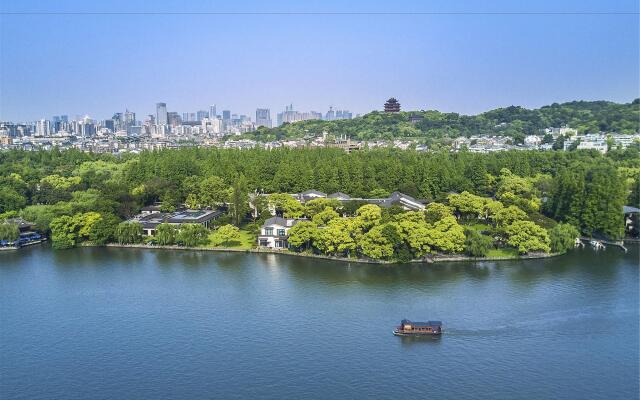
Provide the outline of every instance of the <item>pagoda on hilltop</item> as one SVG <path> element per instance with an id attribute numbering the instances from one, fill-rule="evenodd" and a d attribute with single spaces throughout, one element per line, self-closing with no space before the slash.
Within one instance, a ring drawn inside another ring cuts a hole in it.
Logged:
<path id="1" fill-rule="evenodd" d="M 393 98 L 388 99 L 384 105 L 384 111 L 388 113 L 393 113 L 400 112 L 400 104 L 397 99 Z"/>

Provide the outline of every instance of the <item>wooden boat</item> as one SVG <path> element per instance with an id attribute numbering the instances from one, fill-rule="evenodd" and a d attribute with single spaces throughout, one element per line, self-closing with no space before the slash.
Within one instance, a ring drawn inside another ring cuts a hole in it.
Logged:
<path id="1" fill-rule="evenodd" d="M 432 335 L 438 335 L 442 334 L 442 321 L 413 322 L 403 318 L 400 325 L 394 329 L 393 334 L 397 336 L 409 336 Z"/>

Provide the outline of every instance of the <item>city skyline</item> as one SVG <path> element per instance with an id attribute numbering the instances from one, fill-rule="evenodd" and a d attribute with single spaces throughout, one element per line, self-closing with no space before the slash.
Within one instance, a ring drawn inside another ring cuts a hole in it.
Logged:
<path id="1" fill-rule="evenodd" d="M 121 119 L 128 122 L 142 122 L 153 116 L 154 124 L 161 125 L 168 125 L 170 115 L 179 116 L 182 122 L 199 122 L 206 118 L 214 118 L 212 115 L 221 119 L 229 119 L 237 117 L 253 121 L 257 126 L 274 127 L 280 125 L 276 123 L 274 117 L 280 114 L 292 111 L 301 114 L 313 114 L 327 120 L 350 118 L 357 116 L 344 107 L 327 106 L 325 111 L 305 110 L 299 110 L 291 103 L 284 105 L 281 113 L 277 110 L 271 115 L 272 109 L 258 106 L 252 112 L 242 113 L 223 107 L 218 108 L 217 104 L 212 104 L 206 107 L 203 106 L 192 110 L 173 110 L 168 102 L 155 102 L 152 112 L 140 112 L 126 107 L 111 111 L 100 112 L 100 116 L 83 113 L 61 112 L 54 115 L 44 115 L 30 120 L 0 119 L 0 122 L 25 123 L 31 123 L 44 120 L 55 122 L 57 118 L 63 118 L 69 121 L 89 119 L 96 121 L 106 121 L 116 119 Z"/>
<path id="2" fill-rule="evenodd" d="M 481 5 L 471 1 L 421 3 L 407 0 L 399 2 L 392 8 L 400 14 L 389 13 L 388 3 L 380 1 L 355 1 L 345 5 L 333 0 L 315 4 L 299 4 L 293 1 L 214 4 L 197 0 L 186 5 L 171 1 L 157 1 L 151 14 L 142 1 L 89 3 L 69 0 L 49 4 L 33 1 L 1 5 L 0 44 L 0 120 L 28 121 L 59 114 L 86 115 L 99 119 L 109 118 L 109 110 L 131 109 L 140 115 L 155 114 L 154 103 L 166 100 L 171 110 L 194 112 L 208 109 L 209 105 L 251 116 L 257 107 L 279 110 L 293 101 L 297 109 L 325 112 L 327 106 L 346 107 L 356 115 L 381 109 L 381 102 L 392 96 L 398 98 L 406 110 L 431 109 L 469 114 L 514 104 L 533 109 L 545 104 L 575 100 L 607 100 L 626 103 L 639 96 L 638 5 L 635 1 L 608 2 L 593 0 L 538 1 L 535 5 L 517 4 L 504 0 Z"/>

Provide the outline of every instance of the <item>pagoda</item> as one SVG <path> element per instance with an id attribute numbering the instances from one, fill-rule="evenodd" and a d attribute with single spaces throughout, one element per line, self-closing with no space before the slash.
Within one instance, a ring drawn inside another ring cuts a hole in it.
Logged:
<path id="1" fill-rule="evenodd" d="M 393 98 L 388 99 L 384 105 L 384 111 L 388 113 L 391 113 L 400 112 L 400 104 L 397 99 Z"/>

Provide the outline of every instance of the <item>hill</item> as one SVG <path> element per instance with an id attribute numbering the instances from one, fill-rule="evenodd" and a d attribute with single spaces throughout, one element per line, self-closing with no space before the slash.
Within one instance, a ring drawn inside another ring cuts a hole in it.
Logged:
<path id="1" fill-rule="evenodd" d="M 577 129 L 579 133 L 615 132 L 625 134 L 631 134 L 640 131 L 640 99 L 636 99 L 632 102 L 622 104 L 605 101 L 575 101 L 560 104 L 556 103 L 536 109 L 528 109 L 517 106 L 496 109 L 476 115 L 464 115 L 456 113 L 446 113 L 434 110 L 387 113 L 375 111 L 354 119 L 333 121 L 311 120 L 292 123 L 286 123 L 279 127 L 269 129 L 261 128 L 246 136 L 263 141 L 318 136 L 325 132 L 337 136 L 345 135 L 357 140 L 408 138 L 431 139 L 453 138 L 461 136 L 484 135 L 493 135 L 508 136 L 520 141 L 528 134 L 541 134 L 544 128 L 566 126 Z"/>

